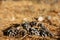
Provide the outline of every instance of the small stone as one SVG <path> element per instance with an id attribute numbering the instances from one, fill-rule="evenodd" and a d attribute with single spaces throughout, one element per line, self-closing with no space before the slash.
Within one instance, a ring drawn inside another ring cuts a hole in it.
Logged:
<path id="1" fill-rule="evenodd" d="M 12 17 L 11 21 L 15 21 L 15 17 Z"/>
<path id="2" fill-rule="evenodd" d="M 38 21 L 43 21 L 44 19 L 41 15 L 38 19 Z"/>
<path id="3" fill-rule="evenodd" d="M 50 20 L 51 18 L 51 16 L 48 16 L 47 19 Z"/>
<path id="4" fill-rule="evenodd" d="M 19 28 L 21 27 L 17 27 L 17 30 L 21 29 Z"/>
<path id="5" fill-rule="evenodd" d="M 24 18 L 23 21 L 28 21 L 28 19 L 26 18 Z"/>

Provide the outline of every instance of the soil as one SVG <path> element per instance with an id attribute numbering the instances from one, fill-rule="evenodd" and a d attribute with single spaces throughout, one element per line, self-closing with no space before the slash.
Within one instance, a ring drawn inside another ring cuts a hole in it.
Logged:
<path id="1" fill-rule="evenodd" d="M 1 0 L 0 3 L 0 40 L 56 40 L 60 39 L 60 6 L 59 3 L 60 5 L 60 0 L 47 0 L 49 1 L 45 0 Z M 18 38 L 5 36 L 3 34 L 3 30 L 8 29 L 6 28 L 10 27 L 11 24 L 20 23 L 22 23 L 24 21 L 31 21 L 36 20 L 33 18 L 39 18 L 41 16 L 45 19 L 40 23 L 44 23 L 45 25 L 49 30 L 51 32 L 55 35 L 54 36 L 53 38 L 47 37 L 34 36 L 30 36 L 28 35 L 25 37 L 20 38 L 19 36 Z M 48 17 L 49 19 L 50 20 L 47 19 Z"/>

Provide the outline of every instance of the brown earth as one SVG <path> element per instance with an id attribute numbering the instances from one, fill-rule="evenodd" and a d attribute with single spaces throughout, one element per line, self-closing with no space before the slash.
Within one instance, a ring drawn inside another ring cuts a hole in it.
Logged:
<path id="1" fill-rule="evenodd" d="M 16 0 L 18 1 L 14 0 L 16 1 L 8 0 L 10 1 L 7 0 L 5 1 L 0 1 L 0 40 L 58 40 L 58 38 L 60 38 L 59 34 L 60 35 L 59 31 L 60 33 L 60 4 L 59 6 L 60 2 L 59 4 L 60 1 L 58 0 L 54 0 L 56 1 L 52 0 L 54 1 L 50 0 L 46 1 L 48 0 L 39 0 L 41 1 L 37 0 L 30 0 L 32 1 L 24 0 Z M 28 22 L 29 21 L 35 20 L 32 18 L 37 17 L 38 17 L 41 16 L 45 18 L 44 21 L 41 22 L 44 23 L 47 28 L 55 35 L 53 38 L 48 38 L 50 37 L 45 38 L 36 36 L 31 37 L 29 36 L 25 36 L 27 37 L 20 39 L 22 38 L 14 38 L 13 36 L 13 38 L 5 36 L 3 34 L 2 30 L 3 30 L 9 27 L 10 25 L 11 24 L 16 23 L 20 23 L 25 20 L 22 19 L 27 18 Z M 46 17 L 50 16 L 51 16 L 50 23 L 51 21 L 51 26 L 49 23 L 46 18 Z"/>

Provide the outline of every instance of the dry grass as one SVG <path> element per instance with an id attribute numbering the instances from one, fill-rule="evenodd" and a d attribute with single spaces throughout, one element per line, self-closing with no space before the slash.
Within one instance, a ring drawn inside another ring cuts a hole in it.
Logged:
<path id="1" fill-rule="evenodd" d="M 12 37 L 14 38 L 6 37 L 4 36 L 2 32 L 2 30 L 3 30 L 9 27 L 10 24 L 16 23 L 20 23 L 25 20 L 22 19 L 27 18 L 28 22 L 29 21 L 35 20 L 32 18 L 42 16 L 45 18 L 49 16 L 51 16 L 52 17 L 50 21 L 52 22 L 52 26 L 51 24 L 50 26 L 49 24 L 46 20 L 46 18 L 44 22 L 43 20 L 43 22 L 51 32 L 53 32 L 56 36 L 58 33 L 59 32 L 60 32 L 59 30 L 60 26 L 60 4 L 59 6 L 60 3 L 58 2 L 54 4 L 45 3 L 45 1 L 43 0 L 42 1 L 38 3 L 38 1 L 37 0 L 33 1 L 0 1 L 0 39 L 3 40 L 21 40 L 21 39 L 20 38 L 16 38 Z M 49 38 L 50 37 L 44 38 L 40 37 L 42 38 L 35 36 L 36 37 L 32 37 L 26 36 L 26 37 L 22 39 L 22 40 L 56 40 L 58 39 L 53 39 L 56 38 L 58 38 L 58 36 L 54 37 L 55 38 Z M 56 24 L 56 26 L 53 25 L 54 24 Z M 37 2 L 36 3 L 36 1 L 37 1 Z M 52 0 L 52 2 L 53 2 L 53 1 Z M 51 10 L 52 10 L 52 11 L 51 12 Z M 54 13 L 54 11 L 55 11 L 55 12 Z M 55 18 L 55 19 L 54 20 L 54 18 Z M 58 30 L 57 31 L 57 29 L 58 29 Z"/>

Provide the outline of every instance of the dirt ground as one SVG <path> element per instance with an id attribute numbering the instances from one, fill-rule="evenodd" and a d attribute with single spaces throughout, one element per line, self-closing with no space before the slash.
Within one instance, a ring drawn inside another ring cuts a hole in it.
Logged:
<path id="1" fill-rule="evenodd" d="M 0 3 L 0 40 L 56 40 L 60 39 L 60 0 L 12 0 L 14 1 L 10 0 L 1 0 Z M 47 28 L 54 34 L 54 37 L 52 38 L 47 37 L 46 39 L 45 37 L 33 36 L 34 37 L 27 36 L 21 39 L 22 38 L 17 38 L 11 37 L 13 38 L 6 36 L 4 36 L 2 30 L 3 30 L 9 27 L 11 23 L 12 24 L 17 23 L 22 23 L 25 19 L 23 18 L 26 18 L 26 20 L 30 21 L 34 20 L 34 16 L 35 17 L 39 18 L 37 17 L 42 16 L 44 19 L 44 21 L 41 22 L 44 23 Z M 50 23 L 47 21 L 46 20 L 47 20 L 46 17 L 51 17 L 49 18 L 51 22 L 51 26 Z"/>

